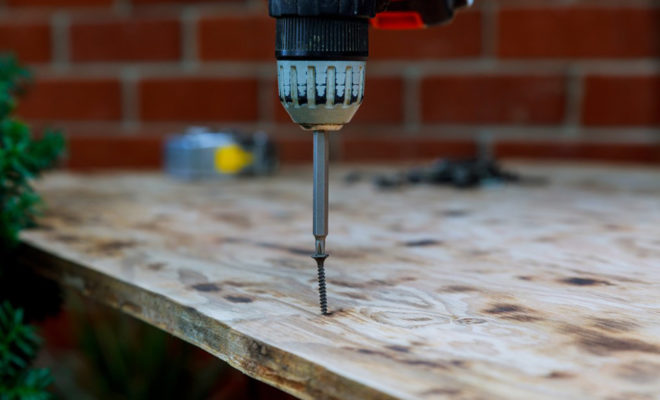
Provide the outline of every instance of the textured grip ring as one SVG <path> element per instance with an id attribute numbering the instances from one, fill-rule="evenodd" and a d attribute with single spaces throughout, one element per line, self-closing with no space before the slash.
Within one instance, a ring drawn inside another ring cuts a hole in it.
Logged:
<path id="1" fill-rule="evenodd" d="M 365 61 L 321 61 L 279 60 L 278 65 L 278 90 L 280 99 L 293 121 L 308 129 L 318 129 L 337 130 L 350 121 L 362 102 L 364 95 L 365 69 Z"/>

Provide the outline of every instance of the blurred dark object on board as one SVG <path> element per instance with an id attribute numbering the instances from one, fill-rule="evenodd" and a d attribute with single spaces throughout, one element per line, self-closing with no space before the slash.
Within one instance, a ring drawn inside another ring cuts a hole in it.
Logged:
<path id="1" fill-rule="evenodd" d="M 390 174 L 378 174 L 370 178 L 379 189 L 399 188 L 405 185 L 414 185 L 421 184 L 450 186 L 461 189 L 467 189 L 511 183 L 531 185 L 545 184 L 547 179 L 535 177 L 524 177 L 517 173 L 503 169 L 496 161 L 486 158 L 470 158 L 468 159 L 438 159 L 429 166 L 412 168 L 406 172 L 402 172 Z M 359 172 L 355 171 L 344 176 L 344 182 L 351 184 L 362 180 L 364 175 Z"/>

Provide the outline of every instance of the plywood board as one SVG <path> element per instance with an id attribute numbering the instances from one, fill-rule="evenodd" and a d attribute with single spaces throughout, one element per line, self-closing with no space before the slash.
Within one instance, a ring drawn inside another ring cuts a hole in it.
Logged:
<path id="1" fill-rule="evenodd" d="M 309 169 L 288 170 L 273 178 L 201 183 L 180 183 L 156 174 L 50 175 L 38 185 L 49 207 L 38 229 L 23 233 L 22 258 L 36 269 L 93 298 L 119 308 L 207 350 L 250 375 L 302 398 L 380 399 L 385 398 L 416 399 L 572 398 L 643 399 L 660 398 L 660 171 L 651 169 L 518 165 L 517 171 L 550 178 L 550 184 L 537 186 L 504 186 L 465 191 L 427 186 L 381 191 L 368 182 L 350 184 L 340 179 L 352 168 L 333 168 L 331 185 L 327 272 L 331 317 L 319 315 L 311 231 L 311 173 Z"/>

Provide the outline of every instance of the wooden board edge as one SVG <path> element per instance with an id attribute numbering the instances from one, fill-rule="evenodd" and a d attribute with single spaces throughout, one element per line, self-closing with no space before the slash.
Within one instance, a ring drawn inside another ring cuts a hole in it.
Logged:
<path id="1" fill-rule="evenodd" d="M 86 297 L 119 310 L 177 337 L 217 357 L 247 375 L 302 399 L 396 399 L 392 396 L 340 375 L 308 360 L 271 346 L 237 331 L 226 325 L 205 315 L 194 308 L 176 303 L 164 296 L 60 257 L 24 240 L 16 252 L 18 262 L 41 276 L 55 281 L 64 287 L 75 291 Z"/>

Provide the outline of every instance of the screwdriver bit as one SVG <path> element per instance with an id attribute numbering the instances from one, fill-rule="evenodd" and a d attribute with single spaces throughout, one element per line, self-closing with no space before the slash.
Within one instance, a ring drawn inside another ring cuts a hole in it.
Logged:
<path id="1" fill-rule="evenodd" d="M 316 260 L 318 273 L 320 305 L 322 314 L 328 316 L 326 288 L 324 265 L 325 260 L 328 256 L 325 250 L 325 243 L 328 232 L 328 186 L 329 152 L 329 141 L 328 132 L 321 130 L 315 130 L 313 136 L 313 232 L 315 239 L 315 253 L 312 257 Z"/>

